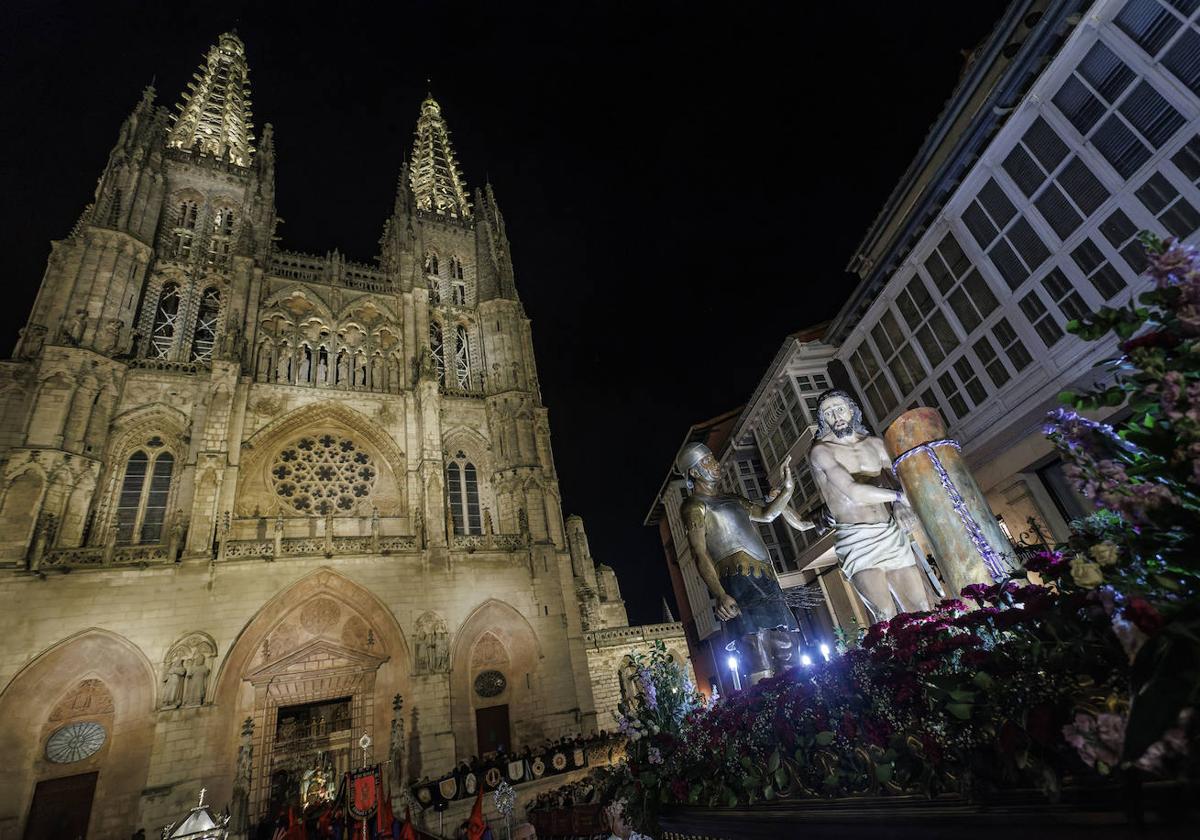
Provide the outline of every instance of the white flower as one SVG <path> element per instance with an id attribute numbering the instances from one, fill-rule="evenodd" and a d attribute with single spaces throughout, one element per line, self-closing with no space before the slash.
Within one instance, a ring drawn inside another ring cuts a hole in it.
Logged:
<path id="1" fill-rule="evenodd" d="M 1089 562 L 1081 555 L 1076 554 L 1070 562 L 1070 573 L 1076 584 L 1084 588 L 1093 588 L 1103 583 L 1104 577 L 1099 565 Z"/>
<path id="2" fill-rule="evenodd" d="M 1120 551 L 1119 547 L 1113 542 L 1107 540 L 1094 545 L 1089 549 L 1089 553 L 1094 560 L 1102 567 L 1108 567 L 1116 565 L 1119 559 Z"/>

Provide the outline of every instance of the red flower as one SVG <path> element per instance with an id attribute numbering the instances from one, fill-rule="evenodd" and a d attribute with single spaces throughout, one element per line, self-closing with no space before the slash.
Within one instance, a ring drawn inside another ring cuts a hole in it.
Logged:
<path id="1" fill-rule="evenodd" d="M 1025 563 L 1026 570 L 1038 573 L 1042 578 L 1055 581 L 1069 573 L 1069 564 L 1060 552 L 1052 551 L 1042 551 Z"/>
<path id="2" fill-rule="evenodd" d="M 1124 610 L 1125 616 L 1137 626 L 1140 630 L 1148 635 L 1153 635 L 1166 623 L 1160 613 L 1147 601 L 1140 596 L 1130 599 Z"/>
<path id="3" fill-rule="evenodd" d="M 993 586 L 986 584 L 978 583 L 963 587 L 960 594 L 975 601 L 981 605 L 987 600 L 989 600 L 992 594 Z"/>

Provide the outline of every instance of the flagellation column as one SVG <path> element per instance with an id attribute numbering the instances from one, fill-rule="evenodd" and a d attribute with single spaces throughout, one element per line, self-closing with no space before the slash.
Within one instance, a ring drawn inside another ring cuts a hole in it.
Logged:
<path id="1" fill-rule="evenodd" d="M 920 407 L 901 414 L 885 432 L 884 439 L 896 473 L 933 547 L 946 580 L 948 597 L 957 597 L 963 587 L 976 583 L 991 583 L 1009 575 L 1013 566 L 1013 551 L 961 453 L 959 442 L 948 438 L 944 422 L 936 409 Z"/>

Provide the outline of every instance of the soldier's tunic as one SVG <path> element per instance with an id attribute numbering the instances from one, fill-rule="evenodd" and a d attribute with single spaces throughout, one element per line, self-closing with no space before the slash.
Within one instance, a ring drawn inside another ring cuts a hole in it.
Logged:
<path id="1" fill-rule="evenodd" d="M 693 493 L 684 503 L 682 510 L 684 521 L 689 524 L 703 522 L 707 549 L 725 591 L 738 602 L 739 615 L 724 623 L 726 632 L 735 637 L 750 635 L 761 629 L 799 630 L 796 619 L 787 604 L 775 573 L 769 554 L 756 525 L 750 518 L 751 503 L 743 497 L 729 495 L 707 496 Z"/>

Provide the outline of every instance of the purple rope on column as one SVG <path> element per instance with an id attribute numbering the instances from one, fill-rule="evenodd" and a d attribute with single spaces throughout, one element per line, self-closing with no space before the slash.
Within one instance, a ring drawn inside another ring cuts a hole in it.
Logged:
<path id="1" fill-rule="evenodd" d="M 950 439 L 943 439 L 921 444 L 903 453 L 894 460 L 892 467 L 893 474 L 897 476 L 897 469 L 904 460 L 919 452 L 926 452 L 938 474 L 942 485 L 965 529 L 993 580 L 1000 581 L 1008 576 L 1006 566 L 987 540 L 979 524 L 969 511 L 965 502 L 934 450 L 937 446 L 950 446 L 957 450 L 961 450 L 959 443 Z"/>

